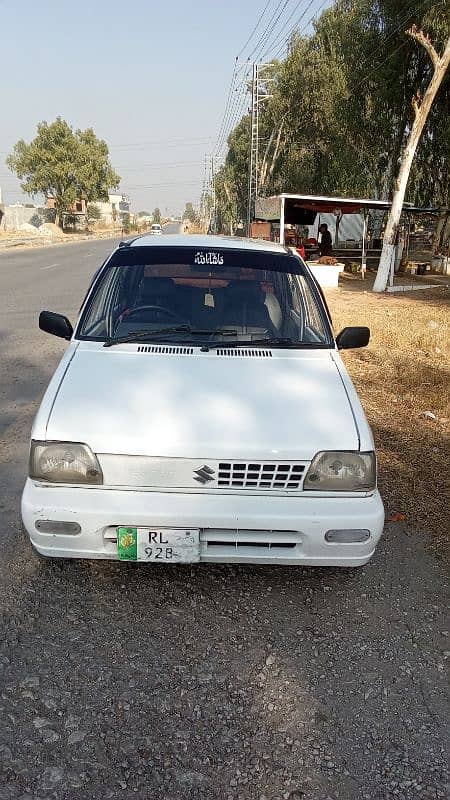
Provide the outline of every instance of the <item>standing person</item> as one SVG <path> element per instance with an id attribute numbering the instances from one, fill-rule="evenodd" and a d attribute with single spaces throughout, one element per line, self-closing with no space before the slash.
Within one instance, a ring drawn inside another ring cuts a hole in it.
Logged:
<path id="1" fill-rule="evenodd" d="M 332 240 L 331 235 L 328 229 L 328 225 L 326 223 L 322 223 L 319 227 L 319 231 L 321 234 L 321 240 L 319 246 L 320 256 L 332 256 Z"/>

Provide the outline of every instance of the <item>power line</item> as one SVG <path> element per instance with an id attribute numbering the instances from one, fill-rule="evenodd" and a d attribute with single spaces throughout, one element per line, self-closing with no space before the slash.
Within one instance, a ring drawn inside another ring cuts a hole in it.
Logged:
<path id="1" fill-rule="evenodd" d="M 290 38 L 299 25 L 299 23 L 304 16 L 304 13 L 293 27 L 286 38 L 283 44 L 275 54 L 273 57 L 277 59 L 286 49 Z M 305 32 L 313 21 L 317 18 L 319 14 L 322 10 L 328 0 L 323 0 L 323 1 L 299 33 L 299 35 Z M 312 3 L 311 2 L 307 9 L 308 11 Z"/>
<path id="2" fill-rule="evenodd" d="M 284 4 L 277 16 L 273 24 L 264 37 L 261 43 L 261 47 L 259 51 L 257 57 L 258 61 L 264 61 L 262 53 L 263 48 L 267 46 L 268 41 L 269 41 L 272 34 L 276 27 L 281 16 L 285 10 L 290 0 L 285 0 Z"/>
<path id="3" fill-rule="evenodd" d="M 238 69 L 234 70 L 235 81 L 238 74 L 245 70 L 245 73 L 241 80 L 244 81 L 248 80 L 251 66 L 250 62 L 250 58 L 259 51 L 263 50 L 267 43 L 281 16 L 285 10 L 290 0 L 279 0 L 261 36 L 256 45 L 251 52 L 246 62 Z M 225 140 L 228 138 L 229 133 L 234 127 L 236 119 L 242 111 L 242 102 L 240 105 L 236 97 L 237 88 L 235 88 L 235 97 L 234 101 L 231 105 L 228 117 L 228 124 L 223 127 L 221 140 L 218 145 L 217 152 L 220 152 Z M 288 18 L 288 22 L 301 4 L 298 2 Z M 311 0 L 300 20 L 311 6 L 313 0 Z M 279 32 L 275 39 L 276 42 L 279 38 Z M 287 27 L 285 22 L 283 28 Z"/>
<path id="4" fill-rule="evenodd" d="M 371 70 L 359 81 L 350 88 L 349 96 L 353 95 L 356 89 L 360 87 L 371 75 L 389 60 L 392 56 L 409 43 L 406 39 L 396 48 L 382 61 L 375 65 L 375 68 Z"/>
<path id="5" fill-rule="evenodd" d="M 231 81 L 226 102 L 224 113 L 214 149 L 214 151 L 219 153 L 228 134 L 227 131 L 227 125 L 233 113 L 232 109 L 230 113 L 231 98 L 237 89 L 236 84 L 237 65 L 240 57 L 247 47 L 263 19 L 267 9 L 269 7 L 271 0 L 267 1 L 255 25 L 242 48 L 237 55 L 235 59 Z M 234 96 L 233 103 L 233 110 L 235 106 L 236 99 Z M 239 71 L 240 72 L 245 68 L 245 64 Z"/>
<path id="6" fill-rule="evenodd" d="M 109 145 L 109 148 L 113 150 L 122 152 L 127 151 L 136 151 L 146 149 L 153 147 L 155 148 L 171 149 L 186 146 L 204 145 L 213 141 L 213 137 L 206 137 L 199 139 L 191 139 L 168 140 L 157 142 L 153 141 L 132 143 L 125 145 Z"/>
<path id="7" fill-rule="evenodd" d="M 238 60 L 248 45 L 257 29 L 258 29 L 271 2 L 267 2 L 253 30 L 235 60 L 232 77 L 229 89 L 224 113 L 216 142 L 215 152 L 220 153 L 232 127 L 237 107 L 239 110 L 239 104 L 236 94 L 238 90 L 238 86 L 236 82 L 237 75 L 245 70 L 244 81 L 248 76 L 248 72 L 250 59 L 264 44 L 276 26 L 282 14 L 291 0 L 279 0 L 269 20 L 258 41 L 248 57 L 246 62 L 238 69 Z"/>
<path id="8" fill-rule="evenodd" d="M 187 140 L 186 137 L 166 137 L 168 138 L 157 140 L 141 140 L 137 142 L 118 142 L 110 144 L 109 146 L 116 147 L 143 146 L 155 144 L 178 143 L 185 141 L 194 141 L 207 139 L 211 139 L 214 137 L 193 137 Z"/>
<path id="9" fill-rule="evenodd" d="M 247 90 L 245 93 L 242 91 L 244 83 L 248 75 L 248 72 L 235 87 L 234 94 L 234 98 L 230 108 L 227 122 L 224 128 L 222 137 L 219 146 L 216 150 L 216 153 L 219 154 L 227 140 L 230 133 L 234 128 L 236 121 L 242 113 L 247 101 Z"/>
<path id="10" fill-rule="evenodd" d="M 269 41 L 271 35 L 288 4 L 289 0 L 280 0 L 276 6 L 269 21 L 255 46 L 248 57 L 246 62 L 237 70 L 237 58 L 234 65 L 233 75 L 221 128 L 220 136 L 217 141 L 217 152 L 220 152 L 231 131 L 234 129 L 236 121 L 242 113 L 245 102 L 239 101 L 239 90 L 236 80 L 238 74 L 244 72 L 243 83 L 249 78 L 250 58 L 259 51 L 265 57 L 278 45 L 283 37 L 283 43 L 274 56 L 276 58 L 285 50 L 290 38 L 310 9 L 315 0 L 310 0 L 292 28 L 286 33 L 286 29 L 303 0 L 299 0 L 291 11 L 287 19 L 279 30 L 272 42 Z M 369 55 L 362 64 L 362 67 L 372 59 L 392 36 L 396 33 L 419 8 L 425 4 L 426 0 L 422 0 L 420 4 L 409 9 L 409 13 L 403 17 L 397 27 L 388 34 Z M 328 0 L 323 0 L 312 16 L 299 32 L 300 35 L 306 31 L 311 24 L 319 15 Z M 242 54 L 261 22 L 268 7 L 269 3 L 267 3 L 255 27 L 245 45 L 240 51 L 239 56 Z M 376 68 L 380 66 L 406 44 L 405 41 L 384 60 Z M 373 71 L 372 70 L 353 87 L 355 89 L 369 78 Z"/>
<path id="11" fill-rule="evenodd" d="M 288 41 L 293 32 L 299 25 L 313 4 L 314 0 L 310 0 L 300 16 L 296 21 L 290 30 L 286 33 L 285 31 L 290 21 L 301 4 L 303 0 L 299 1 L 290 16 L 281 30 L 275 39 L 262 56 L 263 59 L 267 58 L 270 52 L 271 52 L 283 42 Z"/>
<path id="12" fill-rule="evenodd" d="M 422 0 L 416 7 L 411 6 L 409 10 L 410 13 L 401 20 L 397 27 L 390 32 L 369 55 L 358 68 L 361 69 L 372 60 L 374 56 L 386 43 L 394 34 L 398 32 L 415 13 L 424 5 L 427 0 Z M 407 44 L 407 40 L 406 39 L 397 49 Z M 390 54 L 381 64 L 385 63 L 392 54 Z M 373 73 L 372 69 L 369 74 Z"/>
<path id="13" fill-rule="evenodd" d="M 154 162 L 145 164 L 141 164 L 138 166 L 114 165 L 116 169 L 131 171 L 141 171 L 144 169 L 175 168 L 181 168 L 189 166 L 198 166 L 204 162 L 201 160 L 178 162 Z"/>
<path id="14" fill-rule="evenodd" d="M 227 98 L 225 109 L 221 124 L 214 149 L 217 152 L 219 148 L 222 141 L 223 132 L 226 125 L 227 116 L 229 109 L 235 81 L 238 60 L 237 56 L 234 63 L 233 71 Z"/>
<path id="15" fill-rule="evenodd" d="M 272 0 L 268 0 L 268 1 L 264 7 L 256 24 L 248 38 L 245 44 L 237 55 L 238 60 L 250 42 L 254 34 L 258 28 L 271 1 Z"/>
<path id="16" fill-rule="evenodd" d="M 281 7 L 280 15 L 282 13 L 289 1 L 290 0 L 279 0 L 279 1 L 265 30 L 254 48 L 248 56 L 248 60 L 257 60 L 257 55 L 256 55 L 260 48 L 262 43 L 266 38 L 269 31 L 271 32 L 279 17 L 278 15 L 277 19 L 273 25 L 272 23 Z"/>
<path id="17" fill-rule="evenodd" d="M 268 47 L 262 55 L 261 57 L 263 61 L 267 56 L 271 49 L 277 46 L 283 37 L 283 32 L 287 27 L 292 18 L 298 10 L 301 5 L 306 0 L 298 0 L 292 11 L 282 27 L 279 31 L 274 40 Z M 310 0 L 309 8 L 313 1 L 314 0 Z M 303 13 L 305 14 L 307 9 Z"/>
<path id="18" fill-rule="evenodd" d="M 200 185 L 202 181 L 199 179 L 195 179 L 187 181 L 178 181 L 157 183 L 151 184 L 129 184 L 126 182 L 121 183 L 125 189 L 129 190 L 144 189 L 151 189 L 165 187 L 169 186 L 192 185 Z"/>

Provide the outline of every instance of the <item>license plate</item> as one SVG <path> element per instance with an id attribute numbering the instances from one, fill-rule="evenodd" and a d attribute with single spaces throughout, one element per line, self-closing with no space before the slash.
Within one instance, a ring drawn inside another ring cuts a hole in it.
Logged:
<path id="1" fill-rule="evenodd" d="M 118 527 L 117 532 L 118 554 L 119 560 L 128 561 L 138 561 L 160 563 L 189 563 L 198 562 L 200 557 L 199 529 L 162 529 L 127 527 Z"/>

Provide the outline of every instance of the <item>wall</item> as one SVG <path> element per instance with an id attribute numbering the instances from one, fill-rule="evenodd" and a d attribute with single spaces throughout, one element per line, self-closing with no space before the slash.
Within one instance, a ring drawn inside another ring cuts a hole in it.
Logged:
<path id="1" fill-rule="evenodd" d="M 41 207 L 28 208 L 24 206 L 4 206 L 4 216 L 1 222 L 1 230 L 14 231 L 19 230 L 21 225 L 26 223 L 34 225 L 37 229 L 43 222 L 54 222 L 55 214 L 54 210 Z"/>

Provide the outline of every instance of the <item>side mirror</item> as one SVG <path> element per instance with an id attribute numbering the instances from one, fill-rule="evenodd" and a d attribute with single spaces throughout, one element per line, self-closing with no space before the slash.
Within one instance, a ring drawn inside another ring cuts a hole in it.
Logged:
<path id="1" fill-rule="evenodd" d="M 42 311 L 39 316 L 39 328 L 44 331 L 51 334 L 64 339 L 69 340 L 71 339 L 73 332 L 72 326 L 69 320 L 63 315 L 49 311 Z"/>
<path id="2" fill-rule="evenodd" d="M 370 338 L 370 328 L 363 326 L 354 326 L 350 327 L 346 327 L 340 332 L 336 338 L 336 344 L 339 349 L 351 349 L 364 347 L 368 345 Z"/>

